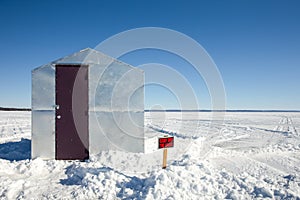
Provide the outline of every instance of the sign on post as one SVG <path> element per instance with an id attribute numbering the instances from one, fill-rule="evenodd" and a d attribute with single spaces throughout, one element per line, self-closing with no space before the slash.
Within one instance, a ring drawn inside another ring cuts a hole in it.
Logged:
<path id="1" fill-rule="evenodd" d="M 165 169 L 167 165 L 167 148 L 174 147 L 174 137 L 167 137 L 167 136 L 163 138 L 159 138 L 158 145 L 159 145 L 158 147 L 159 149 L 163 148 L 164 149 L 163 154 L 163 164 L 162 168 Z"/>
<path id="2" fill-rule="evenodd" d="M 159 138 L 159 149 L 162 148 L 167 148 L 174 147 L 174 137 L 165 137 L 163 138 Z"/>

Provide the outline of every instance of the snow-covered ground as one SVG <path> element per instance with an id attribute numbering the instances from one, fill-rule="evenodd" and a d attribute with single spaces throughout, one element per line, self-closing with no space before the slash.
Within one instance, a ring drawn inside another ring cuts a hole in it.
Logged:
<path id="1" fill-rule="evenodd" d="M 149 138 L 159 135 L 173 135 L 175 139 L 175 148 L 169 149 L 168 166 L 165 170 L 161 169 L 162 151 L 157 151 L 146 154 L 138 154 L 115 151 L 109 151 L 93 156 L 86 162 L 30 159 L 31 131 L 30 118 L 30 112 L 0 112 L 0 199 L 93 199 L 97 198 L 104 199 L 243 199 L 263 198 L 278 199 L 300 199 L 300 113 L 226 113 L 224 120 L 220 115 L 212 117 L 212 113 L 146 113 L 145 121 L 147 134 Z"/>

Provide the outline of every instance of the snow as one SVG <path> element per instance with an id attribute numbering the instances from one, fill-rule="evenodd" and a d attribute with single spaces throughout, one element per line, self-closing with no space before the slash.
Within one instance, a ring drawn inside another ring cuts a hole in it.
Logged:
<path id="1" fill-rule="evenodd" d="M 45 160 L 39 158 L 31 160 L 31 112 L 7 112 L 1 111 L 0 119 L 0 199 L 107 199 L 254 199 L 300 199 L 300 113 L 269 113 L 265 112 L 253 113 L 226 113 L 224 120 L 213 118 L 211 113 L 145 113 L 146 132 L 150 149 L 147 154 L 139 153 L 131 153 L 113 150 L 100 152 L 100 154 L 91 156 L 90 160 L 85 162 Z M 173 135 L 175 139 L 175 147 L 168 150 L 168 166 L 166 170 L 161 169 L 162 151 L 154 151 L 154 138 L 162 135 Z"/>

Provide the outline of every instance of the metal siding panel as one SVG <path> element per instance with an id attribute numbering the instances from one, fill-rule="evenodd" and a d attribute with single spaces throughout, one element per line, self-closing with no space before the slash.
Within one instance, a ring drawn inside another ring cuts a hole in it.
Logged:
<path id="1" fill-rule="evenodd" d="M 32 147 L 32 158 L 36 158 L 38 157 L 48 159 L 54 159 L 55 157 L 55 111 L 32 111 L 32 143 L 31 141 Z"/>
<path id="2" fill-rule="evenodd" d="M 99 122 L 97 118 L 97 113 L 93 111 L 90 111 L 89 114 L 89 130 L 90 154 L 97 154 L 101 152 L 101 151 L 112 150 L 116 150 L 117 148 L 112 144 L 111 143 L 105 135 L 103 131 L 100 127 Z"/>
<path id="3" fill-rule="evenodd" d="M 53 66 L 49 64 L 50 65 L 45 65 L 45 66 L 36 70 L 32 71 L 32 110 L 55 110 L 55 106 L 54 108 L 55 102 L 55 70 Z"/>
<path id="4" fill-rule="evenodd" d="M 91 153 L 96 154 L 104 150 L 119 149 L 131 152 L 144 152 L 144 75 L 143 71 L 131 67 L 121 62 L 114 61 L 110 66 L 100 65 L 95 64 L 90 66 L 89 95 L 89 113 L 90 119 L 89 123 L 90 135 L 90 149 Z"/>
<path id="5" fill-rule="evenodd" d="M 120 123 L 124 129 L 126 123 L 130 124 L 127 112 L 114 112 L 114 114 L 111 112 L 90 112 L 90 143 L 91 153 L 95 154 L 99 153 L 104 150 L 109 150 L 118 149 L 124 151 L 133 152 L 137 153 L 144 152 L 144 131 L 143 127 L 137 127 L 129 125 L 126 127 L 126 131 L 121 129 Z M 144 116 L 142 112 L 133 112 L 129 114 L 140 119 Z M 128 132 L 129 128 L 132 131 Z"/>

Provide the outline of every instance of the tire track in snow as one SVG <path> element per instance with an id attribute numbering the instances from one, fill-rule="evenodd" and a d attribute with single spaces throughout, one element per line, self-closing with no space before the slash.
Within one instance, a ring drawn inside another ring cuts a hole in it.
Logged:
<path id="1" fill-rule="evenodd" d="M 22 134 L 24 133 L 23 128 L 24 125 L 22 123 L 24 122 L 20 121 L 17 123 L 16 118 L 14 118 L 15 123 L 15 127 L 17 128 L 19 133 Z"/>
<path id="2" fill-rule="evenodd" d="M 5 143 L 9 141 L 15 141 L 21 138 L 19 136 L 28 138 L 30 131 L 31 133 L 31 128 L 30 121 L 25 118 L 22 116 L 16 115 L 9 113 L 7 114 L 1 118 L 0 131 L 0 136 L 1 140 L 0 143 Z M 26 137 L 25 135 L 26 133 Z"/>
<path id="3" fill-rule="evenodd" d="M 292 127 L 292 131 L 293 131 L 295 135 L 299 136 L 299 134 L 293 122 L 292 118 L 290 118 L 290 123 Z"/>
<path id="4" fill-rule="evenodd" d="M 268 163 L 262 161 L 255 158 L 248 154 L 238 152 L 234 151 L 227 151 L 225 156 L 223 152 L 222 154 L 215 157 L 214 156 L 209 159 L 213 160 L 217 160 L 215 167 L 216 165 L 216 167 L 228 169 L 233 172 L 237 172 L 237 171 L 241 172 L 248 168 L 248 173 L 251 172 L 250 174 L 254 175 L 259 172 L 262 173 L 262 171 L 255 171 L 258 169 L 266 171 L 272 171 L 276 173 L 274 174 L 287 174 L 288 172 L 281 169 L 276 168 L 276 166 L 273 166 Z"/>
<path id="5" fill-rule="evenodd" d="M 287 118 L 288 117 L 285 116 L 281 117 L 281 118 L 278 124 L 274 129 L 274 131 L 283 132 L 284 130 L 285 125 L 286 127 Z"/>
<path id="6" fill-rule="evenodd" d="M 10 130 L 11 124 L 10 126 L 11 122 L 10 116 L 9 115 L 6 119 L 5 123 L 2 125 L 2 131 L 1 129 L 2 138 L 5 134 L 6 135 L 10 132 L 9 128 Z"/>
<path id="7" fill-rule="evenodd" d="M 276 132 L 282 133 L 284 135 L 289 137 L 294 136 L 299 136 L 299 135 L 293 123 L 292 118 L 287 116 L 282 116 L 278 124 L 274 129 L 273 131 Z"/>

